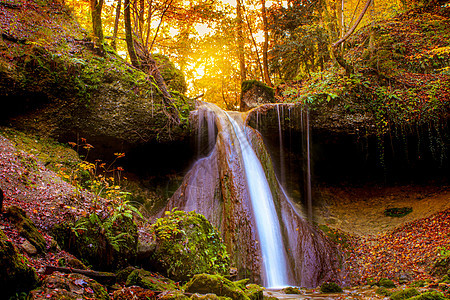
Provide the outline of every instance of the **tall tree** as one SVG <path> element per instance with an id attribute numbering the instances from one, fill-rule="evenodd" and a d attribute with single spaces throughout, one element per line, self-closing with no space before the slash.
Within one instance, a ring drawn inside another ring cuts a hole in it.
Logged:
<path id="1" fill-rule="evenodd" d="M 125 36 L 127 47 L 128 52 L 132 65 L 136 67 L 139 67 L 140 65 L 135 49 L 134 45 L 134 41 L 131 22 L 131 7 L 130 0 L 124 0 L 124 16 L 125 32 Z"/>
<path id="2" fill-rule="evenodd" d="M 102 19 L 101 17 L 104 0 L 90 0 L 90 5 L 92 21 L 94 37 L 96 46 L 103 52 L 103 41 L 104 41 L 102 25 Z"/>
<path id="3" fill-rule="evenodd" d="M 120 19 L 121 9 L 122 0 L 117 0 L 117 3 L 115 15 L 114 28 L 112 42 L 112 46 L 114 50 L 117 50 L 116 42 L 117 38 L 119 22 Z"/>
<path id="4" fill-rule="evenodd" d="M 266 5 L 266 1 L 265 0 L 261 0 L 261 4 L 262 8 L 261 10 L 263 22 L 264 39 L 263 46 L 263 61 L 264 79 L 265 83 L 270 86 L 274 86 L 273 85 L 271 81 L 269 73 L 268 60 L 268 48 L 269 38 L 268 31 L 269 31 L 267 19 Z"/>
<path id="5" fill-rule="evenodd" d="M 361 21 L 373 0 L 367 0 L 365 5 L 358 18 L 353 25 L 339 40 L 332 44 L 332 47 L 335 58 L 339 65 L 340 65 L 345 69 L 347 74 L 353 73 L 353 66 L 351 65 L 344 59 L 342 51 L 338 52 L 337 48 L 351 36 Z"/>
<path id="6" fill-rule="evenodd" d="M 244 44 L 243 26 L 242 9 L 242 5 L 241 0 L 237 0 L 236 6 L 236 10 L 237 20 L 236 18 L 237 26 L 237 37 L 238 53 L 240 70 L 240 74 L 241 82 L 242 82 L 247 79 L 246 78 L 246 68 L 245 63 Z"/>

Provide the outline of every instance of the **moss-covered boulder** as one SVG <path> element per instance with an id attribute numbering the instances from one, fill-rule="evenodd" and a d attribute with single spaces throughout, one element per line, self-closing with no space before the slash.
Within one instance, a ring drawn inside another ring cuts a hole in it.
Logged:
<path id="1" fill-rule="evenodd" d="M 396 287 L 395 283 L 391 280 L 387 278 L 382 278 L 378 281 L 377 285 L 380 287 L 390 288 L 394 288 Z"/>
<path id="2" fill-rule="evenodd" d="M 90 299 L 106 300 L 110 299 L 108 292 L 103 286 L 94 280 L 84 275 L 74 273 L 72 274 L 67 274 L 56 273 L 47 276 L 44 280 L 41 287 L 31 292 L 28 299 L 33 300 L 39 300 L 50 299 L 55 300 L 63 299 L 67 300 Z"/>
<path id="3" fill-rule="evenodd" d="M 134 259 L 136 255 L 138 234 L 137 233 L 137 227 L 132 218 L 124 215 L 115 216 L 111 216 L 103 220 L 94 213 L 89 216 L 82 218 L 73 224 L 58 224 L 52 229 L 52 233 L 60 246 L 64 249 L 72 253 L 79 258 L 99 269 L 106 270 L 114 270 L 127 267 Z"/>
<path id="4" fill-rule="evenodd" d="M 255 284 L 248 284 L 247 286 L 246 284 L 244 291 L 247 296 L 252 300 L 262 300 L 264 297 L 263 293 L 265 289 L 265 288 L 259 285 Z"/>
<path id="5" fill-rule="evenodd" d="M 151 226 L 156 244 L 156 248 L 154 254 L 154 260 L 158 263 L 161 270 L 166 272 L 168 277 L 177 281 L 186 281 L 195 274 L 203 273 L 218 274 L 226 275 L 229 271 L 229 258 L 225 246 L 222 241 L 220 233 L 203 215 L 194 212 L 174 211 L 166 213 L 165 217 L 159 219 Z"/>
<path id="6" fill-rule="evenodd" d="M 282 289 L 282 292 L 286 294 L 302 294 L 302 292 L 296 287 L 287 287 Z"/>
<path id="7" fill-rule="evenodd" d="M 413 297 L 408 299 L 413 300 L 447 300 L 450 298 L 445 297 L 445 295 L 443 293 L 435 291 L 429 291 Z"/>
<path id="8" fill-rule="evenodd" d="M 321 285 L 320 290 L 323 293 L 342 293 L 343 291 L 341 287 L 337 284 L 334 282 L 326 282 Z"/>
<path id="9" fill-rule="evenodd" d="M 155 291 L 176 290 L 180 288 L 171 280 L 163 277 L 155 273 L 151 272 L 141 269 L 136 269 L 131 272 L 126 281 L 126 286 L 131 286 L 135 285 L 138 286 Z"/>
<path id="10" fill-rule="evenodd" d="M 246 111 L 253 108 L 257 107 L 262 104 L 271 103 L 275 102 L 274 93 L 274 89 L 268 86 L 262 82 L 255 80 L 248 80 L 242 82 L 241 90 L 240 109 L 242 111 Z"/>
<path id="11" fill-rule="evenodd" d="M 445 256 L 440 256 L 436 258 L 433 264 L 431 272 L 432 275 L 437 277 L 441 277 L 445 275 L 450 275 L 450 255 L 443 255 Z"/>
<path id="12" fill-rule="evenodd" d="M 0 229 L 0 290 L 3 296 L 7 298 L 18 292 L 24 291 L 26 292 L 32 289 L 38 284 L 38 280 L 36 272 L 33 267 L 29 267 L 27 258 L 20 254 L 5 234 Z"/>
<path id="13" fill-rule="evenodd" d="M 162 77 L 163 77 L 166 84 L 170 90 L 176 91 L 184 94 L 187 90 L 187 86 L 186 81 L 184 75 L 182 71 L 175 67 L 174 63 L 170 61 L 168 57 L 161 54 L 154 54 L 152 55 L 156 62 Z"/>
<path id="14" fill-rule="evenodd" d="M 16 206 L 11 206 L 6 209 L 6 214 L 9 219 L 15 224 L 20 234 L 24 237 L 35 247 L 37 251 L 41 253 L 46 250 L 46 244 L 45 240 L 43 236 L 36 227 L 34 223 L 27 217 L 26 212 L 22 209 Z"/>
<path id="15" fill-rule="evenodd" d="M 418 290 L 414 288 L 408 288 L 406 289 L 394 292 L 391 296 L 390 294 L 390 299 L 394 300 L 398 300 L 409 299 L 420 294 Z"/>
<path id="16" fill-rule="evenodd" d="M 242 289 L 238 287 L 235 283 L 219 275 L 201 274 L 196 274 L 184 287 L 185 291 L 191 293 L 209 294 L 210 293 L 214 294 L 218 296 L 223 296 L 231 298 L 234 300 L 248 300 L 250 299 Z"/>

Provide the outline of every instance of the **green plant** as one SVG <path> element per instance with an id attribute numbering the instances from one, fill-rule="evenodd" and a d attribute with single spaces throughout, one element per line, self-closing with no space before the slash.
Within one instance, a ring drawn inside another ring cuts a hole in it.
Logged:
<path id="1" fill-rule="evenodd" d="M 391 280 L 387 278 L 382 278 L 378 281 L 377 285 L 381 287 L 390 288 L 394 288 L 396 287 L 395 283 Z"/>
<path id="2" fill-rule="evenodd" d="M 420 294 L 415 288 L 407 288 L 407 289 L 394 292 L 390 297 L 390 299 L 395 300 L 399 300 L 408 299 L 412 297 L 416 296 Z"/>
<path id="3" fill-rule="evenodd" d="M 403 217 L 407 215 L 412 212 L 413 209 L 410 207 L 403 207 L 401 208 L 389 208 L 385 209 L 384 214 L 385 216 L 394 217 Z"/>
<path id="4" fill-rule="evenodd" d="M 326 282 L 321 285 L 320 290 L 323 293 L 342 293 L 343 291 L 341 287 L 337 284 L 333 282 Z"/>

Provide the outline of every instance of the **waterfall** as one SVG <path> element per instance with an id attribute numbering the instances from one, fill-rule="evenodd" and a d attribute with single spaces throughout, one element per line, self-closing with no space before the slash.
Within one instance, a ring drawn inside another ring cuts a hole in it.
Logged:
<path id="1" fill-rule="evenodd" d="M 245 114 L 225 112 L 212 104 L 204 103 L 199 106 L 197 111 L 198 125 L 208 128 L 198 129 L 199 135 L 208 140 L 208 144 L 214 144 L 209 153 L 197 161 L 186 175 L 181 185 L 168 202 L 164 209 L 156 216 L 162 216 L 165 210 L 176 208 L 190 211 L 194 210 L 204 215 L 220 230 L 230 256 L 232 265 L 238 269 L 238 278 L 246 278 L 269 287 L 277 287 L 289 285 L 308 287 L 314 287 L 325 281 L 340 278 L 338 251 L 322 234 L 303 218 L 302 208 L 291 203 L 281 186 L 274 172 L 272 162 L 259 132 L 245 124 Z M 199 145 L 206 142 L 198 141 Z"/>
<path id="2" fill-rule="evenodd" d="M 279 145 L 280 165 L 280 176 L 281 184 L 284 185 L 286 184 L 286 175 L 285 164 L 284 149 L 282 133 L 282 127 L 281 118 L 283 117 L 284 120 L 284 111 L 282 106 L 282 115 L 281 117 L 280 110 L 280 104 L 278 104 L 277 107 L 278 130 L 279 138 Z"/>
<path id="3" fill-rule="evenodd" d="M 263 262 L 265 269 L 267 287 L 282 287 L 287 285 L 287 280 L 286 261 L 281 234 L 280 226 L 271 191 L 263 169 L 260 162 L 243 131 L 241 125 L 227 114 L 237 138 L 242 157 L 252 205 L 261 247 Z"/>

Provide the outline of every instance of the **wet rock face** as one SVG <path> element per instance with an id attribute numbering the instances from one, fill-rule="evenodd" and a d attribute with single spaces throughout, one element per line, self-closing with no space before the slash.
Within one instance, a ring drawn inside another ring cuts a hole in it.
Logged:
<path id="1" fill-rule="evenodd" d="M 270 87 L 261 82 L 254 80 L 250 80 L 242 82 L 241 94 L 240 107 L 240 111 L 246 111 L 259 106 L 263 104 L 275 102 L 274 94 L 274 90 Z"/>
<path id="2" fill-rule="evenodd" d="M 2 296 L 8 297 L 13 295 L 18 292 L 23 291 L 27 292 L 38 284 L 38 278 L 34 268 L 28 266 L 28 261 L 24 256 L 19 253 L 12 243 L 3 232 L 4 231 L 0 230 L 0 289 L 2 292 Z"/>

